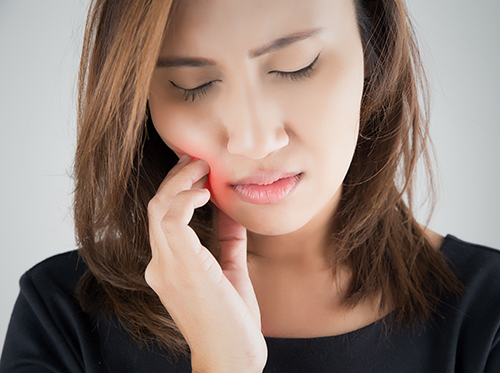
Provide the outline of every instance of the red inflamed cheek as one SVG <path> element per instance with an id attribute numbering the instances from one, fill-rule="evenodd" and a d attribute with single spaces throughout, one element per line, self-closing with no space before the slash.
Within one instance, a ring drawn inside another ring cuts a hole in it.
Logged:
<path id="1" fill-rule="evenodd" d="M 211 194 L 211 201 L 219 208 L 223 209 L 226 213 L 230 211 L 233 207 L 234 202 L 234 196 L 231 192 L 231 187 L 225 182 L 220 182 L 222 181 L 218 178 L 222 177 L 216 173 L 215 174 L 211 172 L 207 181 L 205 184 L 205 188 L 209 190 Z"/>
<path id="2" fill-rule="evenodd" d="M 219 201 L 226 200 L 227 195 L 227 191 L 220 185 L 217 174 L 210 172 L 208 176 L 208 180 L 205 184 L 205 188 L 206 188 L 210 191 L 211 195 L 211 200 L 217 205 L 219 205 Z"/>
<path id="3" fill-rule="evenodd" d="M 211 182 L 212 174 L 210 173 L 209 172 L 207 180 L 204 185 L 204 189 L 205 188 L 209 190 L 212 195 L 213 193 L 211 185 Z"/>

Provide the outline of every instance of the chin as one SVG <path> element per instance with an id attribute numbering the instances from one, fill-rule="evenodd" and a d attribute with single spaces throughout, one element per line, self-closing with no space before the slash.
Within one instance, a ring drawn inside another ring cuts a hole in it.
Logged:
<path id="1" fill-rule="evenodd" d="M 297 231 L 307 224 L 310 220 L 304 210 L 296 209 L 292 209 L 287 206 L 265 205 L 267 206 L 250 206 L 249 208 L 229 209 L 221 209 L 230 217 L 242 225 L 249 231 L 256 234 L 267 236 L 276 236 L 285 235 Z"/>
<path id="2" fill-rule="evenodd" d="M 247 230 L 253 233 L 265 236 L 279 236 L 289 234 L 294 232 L 298 230 L 308 223 L 306 222 L 302 222 L 288 221 L 288 219 L 283 219 L 279 221 L 268 222 L 268 225 L 264 220 L 266 219 L 258 219 L 258 221 L 252 221 L 247 224 L 241 223 Z"/>

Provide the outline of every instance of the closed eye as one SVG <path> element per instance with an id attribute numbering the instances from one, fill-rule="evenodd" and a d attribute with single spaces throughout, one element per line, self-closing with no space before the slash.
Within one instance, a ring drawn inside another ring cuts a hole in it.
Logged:
<path id="1" fill-rule="evenodd" d="M 197 98 L 201 97 L 207 94 L 212 85 L 221 80 L 214 80 L 209 82 L 208 82 L 201 85 L 197 87 L 190 89 L 184 88 L 177 85 L 174 82 L 170 81 L 171 84 L 175 87 L 179 89 L 183 92 L 183 97 L 184 101 L 188 101 L 189 100 L 193 101 Z"/>
<path id="2" fill-rule="evenodd" d="M 279 77 L 283 78 L 287 78 L 293 80 L 295 80 L 307 78 L 312 76 L 314 72 L 314 66 L 318 60 L 320 55 L 319 53 L 314 60 L 307 66 L 299 70 L 290 72 L 278 71 L 274 70 L 269 72 L 269 74 L 273 73 L 278 75 Z"/>
<path id="3" fill-rule="evenodd" d="M 189 89 L 179 86 L 172 81 L 169 82 L 174 86 L 182 91 L 184 102 L 189 100 L 192 102 L 196 99 L 205 96 L 208 92 L 214 83 L 221 81 L 219 80 L 214 80 L 203 84 L 197 87 Z M 273 73 L 277 75 L 282 78 L 287 78 L 293 80 L 304 79 L 310 77 L 314 74 L 314 66 L 319 58 L 320 54 L 318 54 L 314 60 L 307 66 L 298 70 L 289 72 L 273 70 L 268 72 L 269 74 Z"/>

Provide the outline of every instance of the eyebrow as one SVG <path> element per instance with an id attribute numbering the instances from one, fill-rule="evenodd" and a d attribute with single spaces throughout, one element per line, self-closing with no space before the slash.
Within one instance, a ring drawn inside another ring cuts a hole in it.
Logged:
<path id="1" fill-rule="evenodd" d="M 291 44 L 298 42 L 316 35 L 325 29 L 323 27 L 319 27 L 295 33 L 275 40 L 262 47 L 249 51 L 249 57 L 252 59 L 284 48 Z M 167 57 L 165 58 L 159 58 L 155 66 L 159 68 L 182 67 L 204 67 L 217 65 L 215 61 L 210 59 L 197 57 Z"/>

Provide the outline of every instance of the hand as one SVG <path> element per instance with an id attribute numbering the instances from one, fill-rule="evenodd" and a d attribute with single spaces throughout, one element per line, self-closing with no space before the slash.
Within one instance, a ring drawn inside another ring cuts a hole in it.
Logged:
<path id="1" fill-rule="evenodd" d="M 185 157 L 171 170 L 150 202 L 148 208 L 152 257 L 145 274 L 146 281 L 157 294 L 190 346 L 193 372 L 207 373 L 212 372 L 262 372 L 267 359 L 267 347 L 261 331 L 260 312 L 254 290 L 248 274 L 246 229 L 219 210 L 218 235 L 220 250 L 220 265 L 210 252 L 202 246 L 194 231 L 188 226 L 195 209 L 207 203 L 211 192 L 202 188 L 210 168 L 205 161 L 199 160 L 189 163 L 189 157 Z"/>

